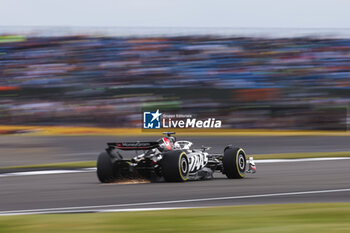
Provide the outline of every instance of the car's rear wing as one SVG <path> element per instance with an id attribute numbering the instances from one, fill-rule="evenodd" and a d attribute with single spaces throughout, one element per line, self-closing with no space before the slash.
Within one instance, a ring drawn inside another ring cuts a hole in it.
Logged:
<path id="1" fill-rule="evenodd" d="M 122 150 L 147 150 L 151 149 L 156 148 L 160 145 L 159 144 L 158 142 L 117 142 L 115 143 L 107 143 L 108 147 L 116 148 Z"/>

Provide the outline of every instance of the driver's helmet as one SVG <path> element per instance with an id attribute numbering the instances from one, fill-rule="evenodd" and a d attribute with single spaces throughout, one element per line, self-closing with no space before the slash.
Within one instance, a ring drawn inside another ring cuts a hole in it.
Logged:
<path id="1" fill-rule="evenodd" d="M 164 151 L 169 151 L 173 149 L 176 149 L 174 145 L 175 141 L 175 138 L 173 137 L 163 137 L 163 138 L 159 140 L 159 144 L 160 148 Z"/>

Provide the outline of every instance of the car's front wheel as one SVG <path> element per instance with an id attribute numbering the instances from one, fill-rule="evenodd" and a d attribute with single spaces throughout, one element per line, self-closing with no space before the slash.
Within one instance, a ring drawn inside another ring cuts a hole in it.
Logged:
<path id="1" fill-rule="evenodd" d="M 246 155 L 243 149 L 242 148 L 234 147 L 227 147 L 224 152 L 223 163 L 224 172 L 229 179 L 240 179 L 245 177 L 246 171 Z"/>

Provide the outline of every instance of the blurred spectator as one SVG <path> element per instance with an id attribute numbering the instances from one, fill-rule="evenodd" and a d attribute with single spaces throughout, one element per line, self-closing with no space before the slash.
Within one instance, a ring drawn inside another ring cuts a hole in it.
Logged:
<path id="1" fill-rule="evenodd" d="M 124 127 L 141 127 L 141 113 L 144 109 L 159 108 L 169 112 L 196 114 L 200 117 L 212 117 L 223 120 L 224 127 L 229 128 L 346 129 L 347 108 L 350 102 L 350 39 L 287 38 L 275 39 L 247 37 L 243 38 L 211 36 L 197 36 L 144 38 L 77 36 L 39 37 L 9 36 L 0 36 L 0 124 L 81 125 Z"/>

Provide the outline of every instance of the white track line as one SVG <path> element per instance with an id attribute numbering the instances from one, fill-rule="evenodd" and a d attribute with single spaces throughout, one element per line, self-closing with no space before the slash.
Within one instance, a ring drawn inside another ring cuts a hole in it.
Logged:
<path id="1" fill-rule="evenodd" d="M 3 177 L 25 176 L 40 175 L 61 174 L 77 173 L 88 172 L 92 172 L 96 171 L 96 168 L 92 167 L 92 168 L 75 169 L 67 170 L 69 169 L 51 170 L 32 171 L 24 172 L 18 172 L 6 173 L 0 174 L 0 178 Z M 320 158 L 312 158 L 290 159 L 273 159 L 255 160 L 255 163 L 259 164 L 268 163 L 275 163 L 306 162 L 324 161 L 345 160 L 350 160 L 350 157 L 324 157 Z"/>
<path id="2" fill-rule="evenodd" d="M 202 207 L 165 207 L 163 208 L 139 208 L 119 209 L 113 209 L 103 210 L 105 209 L 97 210 L 87 210 L 89 211 L 81 210 L 68 210 L 48 211 L 44 211 L 24 212 L 18 212 L 6 213 L 0 212 L 0 216 L 10 216 L 23 215 L 44 214 L 59 214 L 80 213 L 103 213 L 124 212 L 132 212 L 149 211 L 170 210 L 185 209 L 204 208 Z"/>
<path id="3" fill-rule="evenodd" d="M 268 159 L 258 160 L 254 160 L 256 164 L 257 163 L 277 163 L 294 162 L 304 162 L 321 161 L 325 161 L 342 160 L 350 160 L 350 157 L 322 157 L 318 158 L 309 158 L 291 159 Z"/>
<path id="4" fill-rule="evenodd" d="M 19 172 L 8 173 L 0 174 L 0 177 L 7 177 L 20 176 L 24 176 L 41 175 L 60 174 L 79 173 L 85 172 L 89 172 L 96 171 L 96 168 L 84 168 L 84 169 L 66 170 L 49 170 L 37 171 Z"/>
<path id="5" fill-rule="evenodd" d="M 315 194 L 334 193 L 339 192 L 350 192 L 350 188 L 345 189 L 322 190 L 308 191 L 291 192 L 281 193 L 259 194 L 253 195 L 231 196 L 224 197 L 220 197 L 193 199 L 178 200 L 162 201 L 151 202 L 135 203 L 124 204 L 106 205 L 88 206 L 70 207 L 52 208 L 40 209 L 22 210 L 4 211 L 0 211 L 0 216 L 7 215 L 14 215 L 37 214 L 60 213 L 99 212 L 104 212 L 111 208 L 139 206 L 153 205 L 174 204 L 182 203 L 205 202 L 211 201 L 230 200 L 238 199 L 257 198 L 284 196 L 302 195 Z M 121 210 L 123 209 L 114 209 L 114 211 Z M 131 212 L 133 209 L 128 208 Z"/>
<path id="6" fill-rule="evenodd" d="M 184 209 L 201 208 L 203 207 L 165 207 L 163 208 L 139 208 L 121 209 L 115 209 L 101 210 L 97 212 L 101 213 L 116 212 L 129 212 L 146 211 L 150 211 L 165 210 L 169 210 Z"/>

